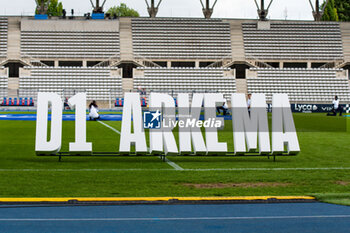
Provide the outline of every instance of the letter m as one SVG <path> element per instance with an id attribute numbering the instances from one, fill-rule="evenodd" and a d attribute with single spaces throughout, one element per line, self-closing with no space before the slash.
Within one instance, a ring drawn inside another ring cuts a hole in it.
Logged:
<path id="1" fill-rule="evenodd" d="M 270 144 L 268 122 L 267 118 L 266 101 L 265 94 L 252 94 L 251 100 L 250 115 L 248 109 L 246 101 L 245 94 L 240 93 L 236 93 L 231 95 L 232 118 L 232 122 L 234 141 L 234 150 L 235 154 L 253 151 L 257 150 L 257 141 L 259 138 L 259 153 L 266 153 L 270 152 Z"/>

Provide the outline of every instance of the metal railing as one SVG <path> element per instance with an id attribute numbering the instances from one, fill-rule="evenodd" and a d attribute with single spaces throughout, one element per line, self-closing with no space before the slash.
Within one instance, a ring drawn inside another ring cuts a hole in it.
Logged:
<path id="1" fill-rule="evenodd" d="M 343 64 L 347 63 L 343 60 L 339 61 L 340 60 L 334 60 L 331 62 L 329 62 L 319 67 L 320 68 L 330 68 L 328 69 L 336 68 L 340 68 Z"/>
<path id="2" fill-rule="evenodd" d="M 221 59 L 205 67 L 211 68 L 209 67 L 216 67 L 216 68 L 220 67 L 224 67 L 233 62 L 235 61 L 232 60 L 232 56 L 231 55 L 224 57 Z"/>
<path id="3" fill-rule="evenodd" d="M 111 89 L 100 91 L 95 91 L 75 88 L 75 89 L 45 88 L 19 88 L 17 97 L 20 97 L 25 98 L 25 97 L 29 98 L 31 97 L 36 100 L 38 92 L 45 92 L 56 93 L 63 99 L 73 96 L 78 93 L 82 93 L 82 92 L 87 94 L 87 99 L 90 100 L 110 101 L 114 101 L 116 99 L 114 98 L 119 98 L 123 96 L 123 92 L 122 89 Z M 1 88 L 0 90 L 0 98 L 1 96 Z"/>
<path id="4" fill-rule="evenodd" d="M 274 67 L 263 61 L 259 60 L 259 59 L 252 56 L 249 56 L 248 58 L 247 56 L 245 61 L 253 66 L 257 67 L 258 68 L 274 68 Z"/>
<path id="5" fill-rule="evenodd" d="M 48 65 L 35 58 L 30 55 L 26 53 L 21 52 L 23 53 L 21 53 L 21 58 L 25 60 L 24 61 L 32 66 L 39 66 L 48 67 Z"/>
<path id="6" fill-rule="evenodd" d="M 134 59 L 143 66 L 146 67 L 161 67 L 161 66 L 155 63 L 148 58 L 145 57 L 139 54 L 134 53 Z"/>
<path id="7" fill-rule="evenodd" d="M 109 67 L 113 66 L 120 61 L 120 54 L 116 54 L 112 56 L 107 59 L 104 60 L 100 62 L 93 66 L 94 67 L 105 67 L 109 66 Z"/>

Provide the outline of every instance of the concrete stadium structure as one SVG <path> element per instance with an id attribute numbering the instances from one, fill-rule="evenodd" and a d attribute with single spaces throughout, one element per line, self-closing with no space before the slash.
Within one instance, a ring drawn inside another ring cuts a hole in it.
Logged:
<path id="1" fill-rule="evenodd" d="M 89 99 L 96 99 L 102 101 L 110 101 L 126 92 L 141 88 L 147 91 L 162 91 L 175 95 L 181 92 L 219 92 L 229 97 L 228 93 L 237 92 L 289 93 L 292 102 L 315 103 L 329 103 L 334 95 L 338 95 L 344 104 L 350 101 L 349 75 L 350 63 L 350 23 L 340 22 L 289 21 L 273 20 L 265 21 L 233 19 L 163 18 L 126 18 L 99 20 L 87 20 L 81 16 L 70 19 L 53 18 L 46 20 L 36 20 L 32 17 L 10 17 L 0 17 L 0 97 L 35 97 L 38 91 L 52 91 L 60 93 L 64 97 L 79 91 L 87 91 Z"/>

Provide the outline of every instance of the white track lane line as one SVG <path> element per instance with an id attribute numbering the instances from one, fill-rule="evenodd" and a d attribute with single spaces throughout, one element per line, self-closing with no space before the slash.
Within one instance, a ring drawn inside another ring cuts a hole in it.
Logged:
<path id="1" fill-rule="evenodd" d="M 197 169 L 186 169 L 182 168 L 175 171 L 186 171 L 196 172 L 219 171 L 305 171 L 336 170 L 350 170 L 350 167 L 329 167 L 311 168 L 305 167 L 307 168 L 219 168 Z M 174 171 L 174 169 L 154 169 L 130 168 L 120 169 L 116 168 L 116 169 L 112 168 L 108 169 L 109 168 L 98 169 L 83 168 L 79 169 L 0 169 L 0 172 L 76 172 L 85 171 L 100 172 L 109 171 L 114 172 L 123 171 Z"/>
<path id="2" fill-rule="evenodd" d="M 165 161 L 168 164 L 176 170 L 185 170 L 177 164 L 173 162 L 166 158 Z M 107 124 L 101 121 L 97 121 L 101 124 L 115 132 L 119 134 L 120 136 L 121 132 Z M 148 149 L 149 151 L 149 148 Z"/>
<path id="3" fill-rule="evenodd" d="M 95 218 L 0 218 L 0 221 L 4 222 L 8 221 L 9 222 L 16 222 L 21 221 L 34 222 L 57 221 L 190 221 L 199 220 L 197 221 L 206 220 L 246 220 L 269 219 L 318 219 L 333 218 L 331 219 L 338 218 L 350 218 L 350 215 L 308 215 L 300 216 L 295 216 L 239 216 L 235 217 L 235 216 L 229 217 L 231 216 L 225 217 L 176 217 L 160 218 L 156 217 L 150 218 Z"/>

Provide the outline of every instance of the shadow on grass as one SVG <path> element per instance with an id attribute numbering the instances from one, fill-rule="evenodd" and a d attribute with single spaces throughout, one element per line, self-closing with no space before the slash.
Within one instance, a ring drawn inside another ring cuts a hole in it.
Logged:
<path id="1" fill-rule="evenodd" d="M 273 161 L 273 157 L 271 155 L 269 159 L 268 160 L 267 156 L 256 157 L 252 157 L 246 158 L 248 157 L 244 157 L 224 156 L 226 157 L 220 156 L 167 156 L 169 157 L 166 157 L 174 162 L 182 162 L 186 163 L 187 162 L 196 163 L 200 163 L 221 162 L 242 162 L 242 163 L 246 162 L 246 163 L 250 162 L 269 163 L 283 163 L 294 162 L 290 160 L 290 157 L 288 160 L 284 157 L 276 157 L 276 158 L 275 162 Z"/>
<path id="2" fill-rule="evenodd" d="M 66 163 L 84 163 L 99 162 L 108 163 L 112 162 L 116 163 L 120 162 L 121 163 L 125 163 L 129 162 L 132 163 L 138 162 L 136 163 L 146 163 L 163 162 L 161 159 L 155 156 L 154 157 L 150 156 L 142 156 L 144 157 L 138 156 L 116 156 L 114 157 L 110 156 L 106 157 L 100 156 L 101 157 L 93 156 L 62 156 L 61 162 Z M 50 163 L 59 163 L 59 157 L 57 156 L 36 156 L 38 157 L 28 158 L 11 158 L 7 160 L 9 160 L 26 162 L 35 163 L 41 162 Z"/>
<path id="3" fill-rule="evenodd" d="M 247 163 L 251 162 L 264 163 L 286 163 L 293 162 L 292 158 L 286 156 L 276 157 L 276 160 L 274 162 L 272 155 L 268 160 L 267 156 L 255 157 L 246 157 L 224 156 L 167 156 L 168 159 L 174 162 L 189 163 L 209 163 L 208 166 L 211 163 L 230 162 L 234 163 L 236 162 Z M 138 155 L 132 156 L 124 155 L 119 156 L 62 156 L 61 162 L 72 163 L 77 163 L 104 162 L 108 163 L 111 162 L 134 163 L 136 162 L 141 163 L 145 163 L 164 162 L 157 156 L 152 156 L 148 155 L 146 156 Z M 60 157 L 56 156 L 38 156 L 34 155 L 31 157 L 17 157 L 7 158 L 6 160 L 26 162 L 35 163 L 41 162 L 52 163 L 57 163 Z"/>

